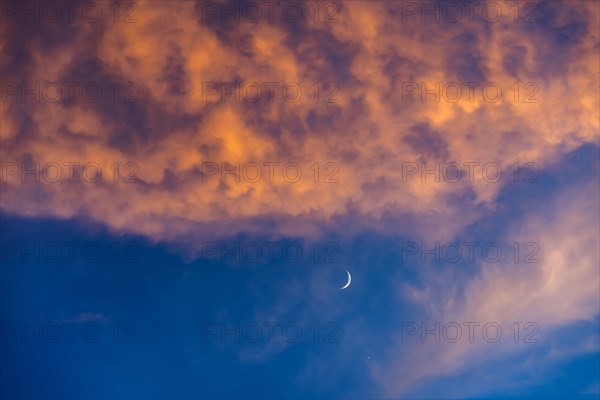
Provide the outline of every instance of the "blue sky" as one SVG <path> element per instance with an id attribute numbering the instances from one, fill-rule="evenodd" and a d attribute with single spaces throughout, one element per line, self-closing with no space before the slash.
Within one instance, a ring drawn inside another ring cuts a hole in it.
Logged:
<path id="1" fill-rule="evenodd" d="M 224 263 L 220 260 L 185 259 L 166 244 L 152 244 L 140 236 L 111 234 L 100 225 L 84 221 L 17 217 L 2 213 L 2 243 L 27 243 L 32 250 L 36 243 L 50 251 L 50 243 L 76 243 L 72 261 L 65 253 L 61 262 L 45 262 L 48 252 L 4 254 L 2 276 L 3 351 L 2 360 L 3 397 L 12 398 L 355 398 L 382 395 L 370 369 L 371 364 L 394 358 L 391 335 L 409 321 L 426 321 L 431 329 L 435 323 L 407 301 L 399 302 L 395 294 L 397 282 L 417 286 L 426 286 L 427 271 L 451 270 L 466 281 L 477 275 L 481 263 L 423 263 L 416 257 L 401 258 L 402 244 L 416 240 L 412 237 L 365 232 L 358 235 L 331 234 L 340 247 L 335 263 L 307 261 L 294 264 L 276 259 L 259 263 Z M 584 340 L 598 341 L 598 316 L 588 321 L 576 321 L 550 331 L 540 324 L 539 343 L 518 343 L 514 353 L 495 355 L 490 360 L 476 361 L 458 373 L 431 376 L 419 384 L 406 397 L 549 398 L 596 398 L 599 368 L 597 346 L 587 351 L 574 349 Z M 598 147 L 586 146 L 540 174 L 541 184 L 531 185 L 522 193 L 507 190 L 498 197 L 503 209 L 465 230 L 457 242 L 467 238 L 488 243 L 506 236 L 500 221 L 527 213 L 532 204 L 569 186 L 577 186 L 597 175 Z M 114 243 L 131 244 L 132 259 L 114 257 Z M 80 249 L 91 243 L 102 249 L 98 263 Z M 337 286 L 344 281 L 344 269 L 350 269 L 354 281 L 348 290 L 340 291 Z M 280 329 L 291 322 L 299 325 L 303 336 L 297 340 L 294 326 L 285 337 Z M 98 329 L 93 325 L 84 337 L 81 329 L 90 321 L 101 327 L 102 337 L 95 341 Z M 40 323 L 38 342 L 33 334 L 18 336 L 26 329 L 35 330 L 35 323 Z M 261 338 L 252 343 L 256 330 L 247 324 L 261 325 Z M 243 243 L 260 243 L 264 238 L 248 236 Z M 565 352 L 551 359 L 546 358 L 555 348 Z M 57 332 L 49 323 L 57 323 L 62 336 L 54 342 Z M 315 339 L 314 323 L 321 327 L 319 340 Z M 411 359 L 403 359 L 403 369 L 411 369 Z M 486 389 L 485 381 L 504 383 Z M 67 321 L 73 323 L 73 336 L 70 340 Z M 266 323 L 274 323 L 272 341 Z M 120 337 L 115 339 L 115 324 L 119 324 Z M 9 330 L 17 322 L 19 334 Z M 234 331 L 221 337 L 224 328 Z M 225 238 L 232 244 L 240 237 Z M 411 339 L 402 345 L 417 344 Z M 316 293 L 310 288 L 321 284 Z"/>

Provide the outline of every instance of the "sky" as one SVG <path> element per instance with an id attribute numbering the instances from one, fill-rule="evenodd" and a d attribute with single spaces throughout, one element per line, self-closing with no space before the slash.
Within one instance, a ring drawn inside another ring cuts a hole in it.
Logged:
<path id="1" fill-rule="evenodd" d="M 458 398 L 599 399 L 600 393 L 600 3 L 596 1 L 172 1 L 0 1 L 0 398 L 14 399 L 443 399 Z"/>

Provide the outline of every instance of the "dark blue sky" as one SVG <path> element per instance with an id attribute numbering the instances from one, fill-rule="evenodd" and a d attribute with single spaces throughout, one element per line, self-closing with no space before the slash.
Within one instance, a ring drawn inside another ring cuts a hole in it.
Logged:
<path id="1" fill-rule="evenodd" d="M 1 305 L 2 319 L 2 397 L 9 398 L 358 398 L 381 395 L 369 369 L 371 363 L 391 358 L 392 336 L 406 321 L 433 321 L 407 301 L 398 303 L 395 293 L 398 281 L 418 287 L 425 285 L 430 272 L 449 270 L 467 281 L 478 272 L 481 262 L 421 262 L 420 257 L 408 256 L 406 264 L 402 262 L 403 243 L 416 242 L 416 238 L 366 232 L 359 235 L 331 234 L 339 248 L 328 263 L 314 261 L 311 245 L 302 244 L 310 255 L 297 263 L 287 262 L 275 253 L 272 263 L 265 255 L 261 262 L 251 263 L 241 255 L 239 264 L 230 256 L 226 264 L 217 258 L 186 260 L 168 244 L 152 244 L 142 237 L 112 234 L 90 221 L 16 217 L 3 213 L 1 221 L 2 247 Z M 491 376 L 509 377 L 512 385 L 476 395 L 487 398 L 566 398 L 576 393 L 580 398 L 594 398 L 593 389 L 600 371 L 597 350 L 571 354 L 543 363 L 557 341 L 568 348 L 572 340 L 597 340 L 598 317 L 590 321 L 580 321 L 547 333 L 540 325 L 542 341 L 536 344 L 521 343 L 517 353 L 494 357 L 494 361 L 447 376 L 435 376 L 425 380 L 410 396 L 437 397 L 446 393 L 464 394 L 463 389 Z M 586 146 L 568 155 L 560 163 L 540 172 L 540 183 L 517 189 L 507 187 L 499 197 L 500 209 L 466 229 L 456 241 L 502 242 L 506 234 L 500 221 L 525 215 L 543 197 L 598 176 L 598 147 Z M 223 238 L 231 250 L 235 243 L 264 243 L 265 237 Z M 339 291 L 347 268 L 353 273 L 353 283 L 348 290 Z M 58 257 L 52 244 L 74 251 Z M 303 239 L 279 238 L 278 244 L 301 243 Z M 510 367 L 533 362 L 535 367 L 524 369 Z M 404 368 L 410 368 L 410 359 L 406 359 Z M 299 326 L 303 335 L 296 339 Z"/>

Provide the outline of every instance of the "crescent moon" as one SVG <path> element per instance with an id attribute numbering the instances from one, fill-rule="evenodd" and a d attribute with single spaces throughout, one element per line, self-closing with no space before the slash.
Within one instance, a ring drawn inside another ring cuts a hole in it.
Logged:
<path id="1" fill-rule="evenodd" d="M 346 284 L 342 287 L 339 289 L 345 289 L 350 286 L 352 278 L 350 273 L 349 273 L 347 269 L 346 272 L 348 276 L 348 280 Z"/>

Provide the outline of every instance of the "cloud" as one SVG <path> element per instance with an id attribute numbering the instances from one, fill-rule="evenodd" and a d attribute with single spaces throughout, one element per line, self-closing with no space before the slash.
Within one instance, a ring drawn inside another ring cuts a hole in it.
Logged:
<path id="1" fill-rule="evenodd" d="M 3 74 L 8 82 L 98 82 L 105 90 L 99 103 L 76 100 L 73 104 L 21 101 L 15 94 L 2 103 L 2 159 L 7 161 L 66 162 L 97 162 L 105 168 L 116 163 L 136 162 L 142 185 L 103 184 L 61 185 L 42 182 L 34 188 L 11 178 L 3 183 L 3 211 L 22 215 L 88 218 L 103 223 L 115 230 L 142 234 L 156 240 L 189 235 L 202 226 L 227 225 L 227 232 L 244 231 L 253 220 L 273 219 L 283 232 L 293 232 L 299 219 L 315 223 L 353 212 L 376 219 L 385 214 L 427 216 L 433 210 L 448 221 L 449 236 L 478 216 L 451 217 L 462 210 L 447 202 L 447 195 L 472 191 L 478 204 L 492 204 L 502 186 L 482 181 L 425 185 L 417 180 L 403 184 L 401 162 L 471 161 L 499 163 L 506 167 L 517 161 L 538 163 L 542 167 L 584 143 L 597 143 L 598 98 L 597 36 L 597 6 L 591 3 L 543 6 L 540 24 L 514 24 L 507 18 L 500 22 L 422 23 L 418 17 L 398 24 L 393 3 L 342 3 L 337 24 L 203 24 L 195 3 L 141 3 L 138 24 L 78 23 L 68 26 L 35 25 L 25 36 L 14 23 L 4 23 L 2 49 L 4 57 Z M 281 177 L 273 183 L 202 181 L 202 170 L 208 161 L 219 165 L 256 162 L 299 162 L 304 176 L 298 183 L 286 183 Z M 466 85 L 459 102 L 434 101 L 434 97 L 406 96 L 406 82 L 424 83 L 428 89 L 466 80 L 497 82 L 503 91 L 501 100 L 491 104 L 478 95 L 470 102 Z M 243 82 L 279 82 L 272 102 L 218 101 L 218 94 L 205 98 L 205 82 Z M 329 160 L 338 164 L 337 184 L 314 183 L 310 168 L 317 161 L 322 169 Z M 299 82 L 304 95 L 298 103 L 285 101 L 280 88 L 287 82 Z M 136 95 L 139 103 L 114 103 L 114 82 L 120 83 L 121 96 Z M 552 51 L 559 50 L 558 69 L 549 68 L 547 58 Z M 337 87 L 336 103 L 321 103 Z M 314 81 L 320 84 L 319 103 L 314 103 Z M 519 80 L 519 102 L 513 101 L 515 80 Z M 527 95 L 538 103 L 522 103 Z M 562 34 L 574 38 L 565 45 Z M 17 66 L 27 58 L 28 68 Z"/>
<path id="2" fill-rule="evenodd" d="M 402 354 L 391 359 L 389 364 L 381 363 L 373 368 L 374 376 L 386 387 L 388 395 L 395 396 L 425 390 L 421 384 L 429 379 L 440 379 L 445 376 L 456 376 L 479 365 L 498 366 L 499 360 L 533 351 L 535 344 L 514 343 L 514 332 L 507 329 L 516 322 L 520 323 L 521 334 L 526 323 L 532 322 L 539 327 L 540 346 L 550 346 L 550 352 L 533 364 L 542 365 L 551 361 L 563 360 L 575 354 L 598 351 L 597 335 L 576 335 L 578 339 L 571 338 L 568 344 L 561 344 L 553 340 L 559 328 L 569 326 L 582 321 L 592 321 L 599 315 L 598 268 L 600 260 L 597 244 L 597 233 L 600 220 L 596 205 L 599 200 L 597 183 L 588 183 L 585 188 L 580 187 L 577 193 L 566 193 L 536 212 L 528 215 L 524 221 L 515 222 L 507 233 L 507 240 L 522 243 L 533 241 L 539 246 L 538 263 L 496 263 L 484 262 L 475 275 L 465 281 L 462 272 L 450 269 L 438 277 L 428 276 L 424 287 L 420 289 L 403 284 L 398 292 L 401 296 L 409 299 L 417 308 L 428 329 L 433 329 L 436 321 L 443 326 L 454 321 L 462 326 L 463 338 L 455 343 L 443 339 L 436 344 L 432 333 L 424 343 L 418 340 L 407 342 L 398 331 L 391 354 Z M 500 342 L 490 343 L 483 340 L 479 330 L 488 322 L 497 322 L 504 330 Z M 489 382 L 485 385 L 468 386 L 473 393 L 458 392 L 462 396 L 481 395 L 493 389 Z M 533 373 L 532 364 L 511 365 L 511 371 L 527 374 Z M 480 326 L 475 329 L 475 339 L 472 343 L 467 340 L 467 322 L 477 322 Z M 509 382 L 498 376 L 493 383 L 498 389 Z M 530 325 L 526 331 L 532 333 L 534 326 Z M 408 370 L 404 367 L 409 361 L 412 367 Z M 455 334 L 451 329 L 449 337 Z"/>
<path id="3" fill-rule="evenodd" d="M 21 181 L 19 173 L 2 177 L 1 212 L 23 216 L 73 218 L 105 225 L 114 232 L 137 234 L 172 244 L 192 258 L 198 255 L 198 243 L 245 233 L 265 237 L 315 237 L 338 231 L 349 237 L 366 231 L 450 241 L 503 206 L 498 199 L 512 182 L 514 164 L 536 163 L 542 174 L 573 151 L 588 144 L 598 146 L 600 68 L 598 62 L 600 11 L 597 2 L 536 2 L 538 23 L 515 23 L 509 11 L 500 21 L 422 22 L 418 15 L 405 21 L 396 2 L 338 2 L 338 23 L 239 23 L 203 22 L 201 5 L 194 2 L 138 2 L 137 24 L 114 23 L 108 18 L 94 25 L 80 20 L 70 24 L 2 23 L 0 39 L 2 83 L 0 150 L 4 174 L 8 163 L 41 163 L 95 163 L 102 168 L 102 179 L 95 184 L 78 178 L 75 182 Z M 521 219 L 509 218 L 505 235 L 512 241 L 539 243 L 543 257 L 538 264 L 482 264 L 473 277 L 452 270 L 427 277 L 427 286 L 398 285 L 399 302 L 409 301 L 432 320 L 536 321 L 543 333 L 598 315 L 597 193 L 591 185 L 548 200 L 551 206 Z M 411 392 L 427 379 L 459 373 L 487 356 L 501 358 L 519 351 L 505 341 L 482 349 L 474 343 L 403 348 L 396 337 L 395 358 L 373 362 L 373 375 L 391 396 Z M 406 178 L 406 163 L 422 168 L 453 163 L 477 162 L 474 180 L 423 182 L 419 172 Z M 307 288 L 296 282 L 288 288 L 289 306 L 305 300 L 305 289 L 313 296 L 306 307 L 314 311 L 330 300 L 318 273 Z M 52 91 L 47 82 L 58 82 L 64 94 L 56 103 L 8 93 L 11 83 Z M 251 164 L 261 166 L 262 179 L 257 182 L 220 175 L 225 169 L 248 173 Z M 482 178 L 482 165 L 498 163 L 504 174 L 497 184 Z M 83 85 L 92 82 L 103 88 L 101 98 L 95 102 L 84 99 Z M 282 170 L 293 162 L 302 167 L 300 181 L 291 183 Z M 286 309 L 256 308 L 256 317 L 265 321 Z M 262 361 L 270 352 L 243 353 L 243 360 Z M 66 98 L 68 82 L 77 82 L 74 102 Z M 240 84 L 239 101 L 231 93 L 222 100 L 220 90 L 230 90 Z M 331 306 L 329 318 L 343 317 L 343 308 Z M 372 336 L 366 334 L 352 339 L 356 345 L 368 343 Z M 247 101 L 257 89 L 263 94 L 258 102 Z M 140 183 L 122 182 L 133 171 Z M 298 101 L 288 99 L 300 86 L 302 93 Z M 499 87 L 502 91 L 499 101 L 490 101 Z M 115 163 L 119 163 L 119 182 L 114 181 Z M 414 366 L 407 371 L 401 367 L 409 359 Z"/>

